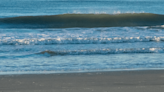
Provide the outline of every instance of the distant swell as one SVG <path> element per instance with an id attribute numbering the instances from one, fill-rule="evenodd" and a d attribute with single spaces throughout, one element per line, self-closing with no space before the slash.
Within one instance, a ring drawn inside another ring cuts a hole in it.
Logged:
<path id="1" fill-rule="evenodd" d="M 47 39 L 49 38 L 44 39 L 46 38 L 36 39 L 38 38 L 30 39 L 10 39 L 4 40 L 6 39 L 0 39 L 0 45 L 45 45 L 60 44 L 100 44 L 115 43 L 122 43 L 129 42 L 127 43 L 131 42 L 129 43 L 134 42 L 149 42 L 156 41 L 154 42 L 160 41 L 164 41 L 164 37 L 158 37 L 154 36 L 152 37 L 123 37 L 107 38 L 55 38 Z"/>
<path id="2" fill-rule="evenodd" d="M 114 54 L 129 53 L 162 53 L 164 52 L 164 48 L 135 48 L 121 49 L 112 49 L 108 48 L 110 49 L 100 49 L 86 50 L 72 50 L 74 51 L 69 50 L 57 51 L 44 51 L 36 54 L 52 55 L 50 56 L 57 55 L 87 55 L 102 54 Z"/>
<path id="3" fill-rule="evenodd" d="M 126 14 L 87 14 L 68 14 L 58 15 L 40 16 L 26 16 L 7 18 L 1 18 L 0 21 L 0 25 L 1 27 L 20 28 L 63 28 L 80 27 L 89 27 L 87 28 L 94 27 L 114 27 L 133 26 L 149 26 L 160 25 L 164 25 L 164 15 L 155 14 L 147 13 L 136 13 L 132 14 L 128 13 Z"/>

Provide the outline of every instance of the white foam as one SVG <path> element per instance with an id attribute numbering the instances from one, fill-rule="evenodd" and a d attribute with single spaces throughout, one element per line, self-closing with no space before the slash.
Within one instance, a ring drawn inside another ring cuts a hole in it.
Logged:
<path id="1" fill-rule="evenodd" d="M 36 39 L 38 38 L 28 39 L 14 39 L 10 38 L 4 39 L 0 39 L 0 45 L 44 45 L 59 44 L 101 44 L 116 43 L 135 42 L 146 42 L 157 41 L 155 42 L 160 41 L 164 41 L 164 37 L 158 37 L 155 36 L 151 37 L 123 37 L 107 38 L 44 38 Z"/>
<path id="2" fill-rule="evenodd" d="M 140 12 L 136 11 L 125 11 L 127 12 L 123 11 L 114 11 L 113 14 L 117 14 L 128 13 L 133 13 L 131 14 L 138 13 L 146 13 L 143 11 L 138 11 Z"/>

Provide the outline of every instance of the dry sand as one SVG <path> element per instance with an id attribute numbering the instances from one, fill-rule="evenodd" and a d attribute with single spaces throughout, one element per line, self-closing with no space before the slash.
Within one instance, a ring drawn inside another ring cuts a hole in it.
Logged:
<path id="1" fill-rule="evenodd" d="M 0 92 L 164 92 L 164 70 L 152 70 L 146 71 L 142 70 L 144 71 L 128 71 L 102 72 L 82 73 L 75 73 L 55 74 L 33 74 L 13 75 L 0 75 Z"/>

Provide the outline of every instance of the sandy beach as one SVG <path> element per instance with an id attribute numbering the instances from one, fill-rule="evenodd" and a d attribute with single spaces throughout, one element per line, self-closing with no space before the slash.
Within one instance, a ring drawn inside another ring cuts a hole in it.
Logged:
<path id="1" fill-rule="evenodd" d="M 120 71 L 100 72 L 80 73 L 67 73 L 59 74 L 61 73 L 55 74 L 33 74 L 13 75 L 0 75 L 0 92 L 163 92 L 164 88 L 164 71 L 162 70 L 145 70 L 141 71 Z"/>

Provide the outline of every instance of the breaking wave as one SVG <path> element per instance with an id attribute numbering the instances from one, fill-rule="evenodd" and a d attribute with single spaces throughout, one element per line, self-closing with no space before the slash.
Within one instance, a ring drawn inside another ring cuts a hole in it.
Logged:
<path id="1" fill-rule="evenodd" d="M 136 42 L 149 42 L 156 41 L 154 42 L 164 41 L 164 37 L 158 37 L 155 36 L 151 37 L 123 37 L 107 38 L 52 38 L 50 39 L 46 38 L 36 39 L 38 38 L 30 39 L 10 39 L 6 40 L 4 39 L 0 39 L 0 45 L 45 45 L 60 44 L 100 44 L 115 43 L 120 43 L 131 42 L 129 43 Z"/>
<path id="2" fill-rule="evenodd" d="M 68 14 L 56 15 L 38 16 L 25 16 L 6 18 L 2 18 L 0 19 L 0 23 L 1 27 L 20 28 L 63 28 L 80 27 L 85 27 L 89 28 L 94 27 L 115 27 L 134 26 L 151 26 L 160 25 L 164 25 L 164 15 L 155 14 L 147 13 L 127 13 L 123 14 Z"/>
<path id="3" fill-rule="evenodd" d="M 50 55 L 50 56 L 59 55 L 89 55 L 100 54 L 104 55 L 102 54 L 114 54 L 129 53 L 162 53 L 164 52 L 164 48 L 134 48 L 120 49 L 112 49 L 108 48 L 110 49 L 100 49 L 86 50 L 72 50 L 74 51 L 69 50 L 57 51 L 51 51 L 49 50 L 38 53 L 36 54 Z"/>

